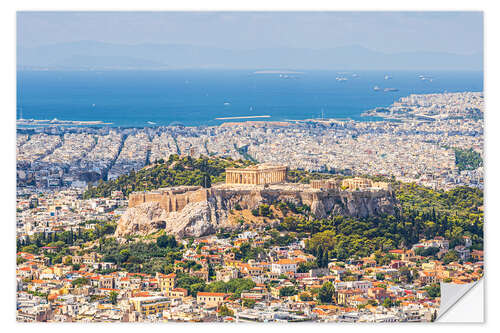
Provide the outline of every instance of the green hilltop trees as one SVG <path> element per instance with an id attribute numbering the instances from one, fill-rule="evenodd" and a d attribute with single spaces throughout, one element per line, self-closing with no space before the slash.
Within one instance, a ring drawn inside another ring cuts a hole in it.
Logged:
<path id="1" fill-rule="evenodd" d="M 83 195 L 84 199 L 88 198 L 103 197 L 110 196 L 112 191 L 122 191 L 125 196 L 135 191 L 148 191 L 164 187 L 168 187 L 184 185 L 210 187 L 212 183 L 223 182 L 225 179 L 225 168 L 232 167 L 245 167 L 254 164 L 253 162 L 244 160 L 235 161 L 228 158 L 210 158 L 206 157 L 194 158 L 189 156 L 183 157 L 176 155 L 170 155 L 169 160 L 161 160 L 138 171 L 133 170 L 129 173 L 121 176 L 114 180 L 106 181 L 101 181 L 95 186 L 90 185 Z"/>
<path id="2" fill-rule="evenodd" d="M 467 150 L 468 149 L 463 149 L 455 148 L 455 163 L 459 170 L 459 171 L 468 170 L 474 170 L 481 166 L 482 166 L 483 162 L 480 154 L 471 148 Z"/>

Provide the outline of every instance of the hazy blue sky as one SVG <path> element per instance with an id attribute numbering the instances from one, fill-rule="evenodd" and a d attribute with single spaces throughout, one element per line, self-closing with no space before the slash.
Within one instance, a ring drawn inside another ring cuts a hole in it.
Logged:
<path id="1" fill-rule="evenodd" d="M 220 46 L 225 48 L 248 49 L 274 47 L 289 47 L 323 49 L 349 45 L 360 45 L 374 50 L 391 53 L 396 52 L 429 51 L 469 54 L 483 51 L 483 16 L 481 12 L 286 12 L 282 13 L 276 12 L 19 12 L 17 22 L 19 46 L 30 47 L 56 43 L 86 40 L 128 44 L 151 43 Z"/>

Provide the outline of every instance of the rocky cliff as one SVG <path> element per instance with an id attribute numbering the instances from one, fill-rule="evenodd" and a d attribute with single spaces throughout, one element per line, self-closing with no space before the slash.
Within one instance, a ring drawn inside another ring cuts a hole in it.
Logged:
<path id="1" fill-rule="evenodd" d="M 343 215 L 355 217 L 365 217 L 383 214 L 393 214 L 396 200 L 392 192 L 383 190 L 362 192 L 358 191 L 321 190 L 313 189 L 306 185 L 288 184 L 266 186 L 234 186 L 222 185 L 211 188 L 205 201 L 188 203 L 181 211 L 169 212 L 163 208 L 158 202 L 146 202 L 128 209 L 119 221 L 115 235 L 121 237 L 131 234 L 145 235 L 164 229 L 167 233 L 182 237 L 190 236 L 199 237 L 213 233 L 220 228 L 230 228 L 234 226 L 228 221 L 228 212 L 238 204 L 242 209 L 252 209 L 257 207 L 261 204 L 271 204 L 283 201 L 306 205 L 311 208 L 311 212 L 315 217 L 320 218 L 336 215 Z"/>

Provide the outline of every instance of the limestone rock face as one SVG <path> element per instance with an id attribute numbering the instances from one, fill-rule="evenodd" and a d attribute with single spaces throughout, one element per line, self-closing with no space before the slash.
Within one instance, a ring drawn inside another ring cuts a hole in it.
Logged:
<path id="1" fill-rule="evenodd" d="M 326 218 L 331 216 L 340 215 L 350 216 L 359 218 L 384 214 L 394 214 L 394 208 L 397 202 L 392 192 L 382 191 L 363 192 L 359 191 L 352 192 L 348 191 L 328 190 L 322 191 L 288 185 L 277 185 L 269 187 L 240 188 L 216 187 L 212 188 L 206 201 L 188 203 L 181 211 L 167 212 L 156 202 L 146 202 L 128 209 L 119 221 L 115 235 L 121 237 L 132 234 L 146 235 L 162 230 L 179 237 L 199 237 L 214 233 L 221 228 L 235 228 L 228 221 L 228 212 L 238 206 L 244 209 L 252 209 L 257 207 L 261 204 L 271 204 L 282 201 L 306 205 L 311 208 L 311 213 L 317 218 Z"/>
<path id="2" fill-rule="evenodd" d="M 132 234 L 145 235 L 154 232 L 160 228 L 165 225 L 165 220 L 164 211 L 158 203 L 148 202 L 134 208 L 130 208 L 123 214 L 118 223 L 115 233 L 116 236 L 123 236 Z"/>

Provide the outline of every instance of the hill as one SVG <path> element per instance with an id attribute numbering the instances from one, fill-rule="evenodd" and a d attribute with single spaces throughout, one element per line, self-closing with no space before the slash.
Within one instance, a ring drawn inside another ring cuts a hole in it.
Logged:
<path id="1" fill-rule="evenodd" d="M 212 183 L 223 182 L 225 178 L 225 168 L 232 167 L 244 167 L 254 164 L 253 162 L 240 160 L 236 161 L 224 158 L 215 158 L 201 157 L 196 159 L 189 157 L 181 157 L 177 155 L 171 155 L 168 160 L 160 160 L 157 164 L 150 165 L 136 172 L 134 171 L 121 176 L 116 179 L 105 182 L 101 180 L 96 186 L 89 186 L 83 195 L 84 199 L 110 196 L 112 191 L 122 191 L 125 196 L 135 191 L 148 191 L 160 188 L 173 186 L 188 185 L 210 187 Z"/>
<path id="2" fill-rule="evenodd" d="M 29 48 L 18 47 L 18 69 L 82 70 L 148 70 L 200 68 L 209 69 L 271 69 L 340 70 L 470 70 L 483 70 L 483 55 L 479 53 L 467 55 L 439 52 L 413 52 L 383 53 L 357 45 L 320 49 L 294 48 L 290 47 L 249 49 L 229 49 L 221 47 L 191 45 L 187 44 L 139 44 L 135 45 L 117 44 L 92 41 L 77 41 L 73 42 L 52 44 Z"/>

